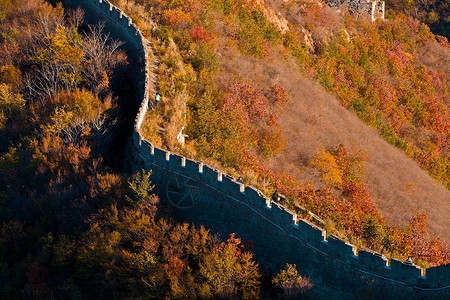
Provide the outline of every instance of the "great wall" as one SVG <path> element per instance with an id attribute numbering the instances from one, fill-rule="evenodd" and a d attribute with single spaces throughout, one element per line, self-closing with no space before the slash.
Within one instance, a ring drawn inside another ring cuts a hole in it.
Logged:
<path id="1" fill-rule="evenodd" d="M 328 0 L 328 5 L 338 9 L 343 6 L 348 9 L 354 13 L 366 13 L 370 15 L 372 23 L 378 18 L 385 19 L 385 1 L 375 0 Z"/>
<path id="2" fill-rule="evenodd" d="M 287 263 L 295 264 L 300 273 L 309 275 L 313 280 L 314 287 L 313 296 L 317 298 L 332 297 L 336 299 L 361 298 L 435 299 L 439 297 L 450 300 L 450 264 L 429 268 L 425 270 L 409 262 L 393 259 L 389 261 L 384 255 L 367 250 L 357 251 L 356 247 L 333 235 L 327 236 L 324 230 L 305 220 L 301 219 L 280 204 L 273 202 L 253 187 L 244 185 L 233 178 L 200 162 L 189 159 L 154 146 L 140 135 L 140 129 L 149 105 L 149 93 L 153 94 L 154 84 L 152 68 L 154 63 L 148 60 L 152 50 L 135 24 L 119 9 L 106 0 L 63 0 L 65 4 L 71 7 L 82 7 L 91 21 L 106 20 L 106 28 L 112 36 L 127 41 L 128 55 L 136 55 L 134 59 L 139 66 L 138 78 L 139 94 L 136 105 L 141 104 L 135 120 L 132 138 L 132 148 L 136 170 L 144 169 L 152 171 L 152 180 L 155 184 L 155 191 L 162 200 L 173 204 L 174 210 L 180 219 L 192 222 L 197 226 L 203 225 L 225 238 L 232 232 L 243 240 L 250 240 L 254 246 L 252 250 L 257 261 L 269 272 L 276 272 Z"/>

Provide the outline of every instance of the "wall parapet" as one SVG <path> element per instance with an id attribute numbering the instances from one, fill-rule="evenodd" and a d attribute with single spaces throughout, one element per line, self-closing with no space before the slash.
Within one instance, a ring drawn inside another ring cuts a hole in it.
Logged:
<path id="1" fill-rule="evenodd" d="M 142 137 L 140 131 L 146 113 L 149 107 L 149 93 L 151 89 L 150 66 L 154 63 L 149 61 L 149 54 L 151 50 L 141 32 L 128 16 L 119 9 L 106 0 L 85 0 L 79 2 L 88 2 L 94 5 L 97 10 L 120 26 L 127 33 L 128 41 L 136 44 L 142 65 L 139 93 L 140 104 L 139 111 L 135 119 L 132 140 L 138 162 L 145 168 L 154 170 L 154 176 L 158 175 L 157 181 L 166 185 L 161 191 L 162 197 L 168 198 L 170 202 L 173 195 L 182 194 L 181 200 L 174 201 L 179 208 L 191 208 L 195 210 L 196 201 L 207 201 L 209 206 L 214 200 L 222 205 L 226 202 L 235 207 L 245 207 L 245 212 L 259 219 L 262 225 L 284 236 L 287 245 L 289 240 L 294 245 L 290 249 L 294 256 L 296 251 L 300 249 L 306 249 L 324 259 L 333 260 L 341 266 L 359 274 L 353 276 L 369 276 L 374 279 L 422 292 L 444 291 L 445 296 L 450 290 L 450 264 L 431 268 L 425 270 L 409 262 L 394 259 L 388 260 L 384 255 L 368 250 L 357 251 L 356 247 L 331 234 L 327 239 L 325 230 L 301 218 L 283 206 L 270 200 L 263 193 L 251 186 L 245 186 L 234 178 L 199 161 L 192 160 L 156 147 Z M 251 237 L 252 228 L 246 229 Z M 249 217 L 243 215 L 242 220 Z M 238 229 L 240 224 L 234 224 Z M 210 194 L 215 196 L 206 198 Z"/>

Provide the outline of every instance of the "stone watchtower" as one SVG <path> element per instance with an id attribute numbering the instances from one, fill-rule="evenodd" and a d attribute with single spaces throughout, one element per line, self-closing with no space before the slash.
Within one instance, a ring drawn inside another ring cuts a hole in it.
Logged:
<path id="1" fill-rule="evenodd" d="M 372 22 L 379 18 L 384 19 L 385 15 L 385 1 L 375 0 L 329 0 L 329 6 L 338 8 L 342 6 L 347 6 L 350 11 L 357 13 L 368 13 L 371 17 Z"/>

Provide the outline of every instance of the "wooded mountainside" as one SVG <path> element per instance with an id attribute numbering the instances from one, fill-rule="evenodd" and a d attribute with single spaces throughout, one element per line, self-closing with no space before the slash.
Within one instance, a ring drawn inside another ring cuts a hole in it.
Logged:
<path id="1" fill-rule="evenodd" d="M 450 249 L 437 235 L 427 232 L 427 214 L 421 211 L 411 215 L 407 227 L 389 224 L 372 199 L 364 171 L 368 158 L 363 147 L 339 144 L 318 150 L 300 166 L 315 171 L 315 182 L 300 182 L 296 176 L 270 166 L 288 143 L 280 117 L 293 99 L 287 86 L 276 83 L 267 84 L 257 77 L 243 76 L 233 69 L 232 62 L 244 65 L 247 61 L 268 62 L 289 62 L 301 75 L 317 82 L 337 97 L 342 104 L 423 168 L 440 184 L 450 188 L 450 125 L 448 79 L 450 45 L 444 37 L 435 36 L 422 21 L 430 25 L 436 33 L 448 33 L 448 6 L 438 1 L 392 1 L 387 19 L 369 23 L 366 18 L 345 11 L 337 13 L 320 1 L 181 0 L 177 1 L 153 0 L 119 1 L 112 1 L 129 15 L 152 44 L 160 60 L 157 87 L 163 97 L 161 103 L 147 116 L 144 126 L 145 136 L 157 145 L 209 163 L 232 175 L 240 176 L 269 195 L 276 189 L 287 196 L 286 206 L 302 215 L 305 208 L 323 218 L 328 232 L 344 237 L 361 248 L 371 248 L 390 257 L 413 258 L 415 263 L 425 267 L 450 263 Z M 171 211 L 153 195 L 148 173 L 126 174 L 118 144 L 123 143 L 120 128 L 126 118 L 122 103 L 127 102 L 125 89 L 132 69 L 119 43 L 108 37 L 101 25 L 83 26 L 83 11 L 65 11 L 57 1 L 32 0 L 5 0 L 0 3 L 0 287 L 0 298 L 243 298 L 274 297 L 281 294 L 306 295 L 314 282 L 289 265 L 272 278 L 254 261 L 250 243 L 241 241 L 238 236 L 218 237 L 207 229 L 179 223 L 171 218 Z M 179 144 L 175 138 L 183 126 L 188 136 L 186 145 Z"/>
<path id="2" fill-rule="evenodd" d="M 281 64 L 284 59 L 298 65 L 297 73 L 312 77 L 330 92 L 335 94 L 343 106 L 352 111 L 368 125 L 376 129 L 385 140 L 400 149 L 448 187 L 450 122 L 448 104 L 448 71 L 445 64 L 449 51 L 447 39 L 433 35 L 425 24 L 399 12 L 390 20 L 379 20 L 372 24 L 367 16 L 331 9 L 322 2 L 300 1 L 234 1 L 206 0 L 175 3 L 163 1 L 140 1 L 136 4 L 115 2 L 140 22 L 142 28 L 151 28 L 152 24 L 148 18 L 138 16 L 149 10 L 157 29 L 144 31 L 153 43 L 161 62 L 158 71 L 158 87 L 165 99 L 147 118 L 145 136 L 155 144 L 207 162 L 237 177 L 242 174 L 246 182 L 256 186 L 269 196 L 275 189 L 287 196 L 287 207 L 304 216 L 304 207 L 323 218 L 328 232 L 344 237 L 361 247 L 368 247 L 395 257 L 407 258 L 411 256 L 424 266 L 448 262 L 448 248 L 437 236 L 427 234 L 427 213 L 408 211 L 409 226 L 394 226 L 388 223 L 375 204 L 365 180 L 366 145 L 335 145 L 326 149 L 317 149 L 316 153 L 301 163 L 300 173 L 312 167 L 322 179 L 321 185 L 300 181 L 291 174 L 276 168 L 278 156 L 286 143 L 284 137 L 292 128 L 281 129 L 279 117 L 290 102 L 295 102 L 283 86 L 266 84 L 271 64 Z M 184 147 L 177 143 L 176 135 L 183 126 L 190 139 Z M 248 65 L 254 60 L 253 67 L 239 69 L 236 65 Z M 264 70 L 259 73 L 252 69 L 259 65 Z M 440 57 L 434 61 L 427 58 L 434 55 Z M 449 207 L 445 197 L 441 205 Z M 292 78 L 304 76 L 291 73 Z"/>
<path id="3" fill-rule="evenodd" d="M 385 2 L 389 9 L 389 13 L 395 14 L 397 12 L 403 13 L 418 19 L 428 25 L 434 34 L 441 35 L 450 38 L 450 5 L 449 1 L 429 0 L 389 0 Z"/>

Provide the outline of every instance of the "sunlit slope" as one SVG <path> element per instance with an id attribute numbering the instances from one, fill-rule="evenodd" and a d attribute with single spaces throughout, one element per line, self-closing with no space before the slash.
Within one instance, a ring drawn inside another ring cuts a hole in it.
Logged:
<path id="1" fill-rule="evenodd" d="M 209 0 L 196 2 L 195 8 L 167 1 L 150 1 L 147 8 L 155 12 L 153 17 L 159 29 L 152 31 L 152 39 L 159 61 L 157 86 L 163 97 L 162 104 L 147 117 L 144 136 L 153 142 L 174 152 L 179 150 L 233 175 L 244 177 L 247 184 L 255 185 L 269 195 L 275 188 L 292 198 L 290 209 L 299 203 L 324 218 L 329 217 L 342 230 L 341 220 L 351 220 L 345 224 L 347 232 L 338 232 L 350 238 L 360 238 L 365 224 L 375 218 L 385 232 L 386 227 L 372 206 L 372 197 L 390 224 L 407 224 L 411 216 L 424 211 L 428 214 L 429 228 L 448 241 L 446 217 L 448 213 L 449 192 L 420 169 L 419 164 L 446 184 L 447 178 L 448 109 L 447 70 L 441 61 L 449 52 L 443 41 L 440 45 L 429 31 L 417 21 L 405 17 L 372 23 L 365 17 L 333 9 L 318 1 L 285 1 Z M 355 197 L 349 197 L 353 182 L 348 179 L 346 187 L 336 185 L 335 193 L 322 198 L 313 194 L 325 185 L 318 170 L 314 170 L 309 163 L 315 151 L 336 149 L 341 144 L 352 153 L 354 149 L 368 152 L 366 181 L 372 196 L 361 189 Z M 268 116 L 277 114 L 282 102 L 271 94 L 275 85 L 288 92 L 290 102 L 277 117 L 287 141 L 285 149 L 272 158 L 283 145 L 276 122 L 269 122 Z M 301 189 L 284 174 L 296 175 L 301 184 L 314 183 L 305 190 L 305 197 L 297 192 Z M 183 127 L 188 137 L 183 149 L 174 139 Z M 403 149 L 405 154 L 382 140 L 380 132 L 392 143 Z M 373 129 L 361 121 L 350 110 L 355 111 L 367 123 L 379 129 Z M 267 160 L 277 172 L 267 168 Z M 332 90 L 339 98 L 326 93 Z M 414 157 L 415 163 L 405 156 Z M 395 242 L 403 240 L 393 236 Z"/>
<path id="2" fill-rule="evenodd" d="M 360 121 L 356 115 L 342 107 L 336 98 L 315 82 L 304 77 L 295 63 L 276 56 L 263 60 L 243 58 L 236 50 L 228 48 L 222 51 L 221 65 L 227 72 L 251 78 L 254 84 L 264 88 L 276 83 L 284 87 L 291 99 L 278 119 L 286 138 L 286 147 L 271 162 L 272 167 L 297 176 L 302 184 L 311 181 L 317 184 L 322 184 L 318 172 L 306 166 L 316 150 L 323 148 L 330 149 L 342 144 L 349 148 L 364 149 L 370 158 L 366 164 L 366 178 L 372 197 L 389 224 L 407 225 L 411 215 L 418 211 L 428 212 L 429 231 L 437 234 L 446 241 L 450 242 L 450 191 L 433 179 L 411 159 L 407 158 L 401 150 L 389 144 L 372 128 Z"/>

